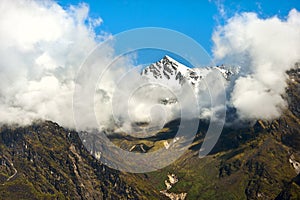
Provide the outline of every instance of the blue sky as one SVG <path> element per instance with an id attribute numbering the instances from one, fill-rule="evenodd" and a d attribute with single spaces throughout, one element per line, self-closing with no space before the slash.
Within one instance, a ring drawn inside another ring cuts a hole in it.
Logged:
<path id="1" fill-rule="evenodd" d="M 154 0 L 150 1 L 134 0 L 121 0 L 117 1 L 101 0 L 57 0 L 59 4 L 65 7 L 71 4 L 77 4 L 83 2 L 87 3 L 90 7 L 90 17 L 101 17 L 104 22 L 98 31 L 102 30 L 112 34 L 116 34 L 120 32 L 135 28 L 146 27 L 158 27 L 167 28 L 181 32 L 192 38 L 202 45 L 210 55 L 213 44 L 211 38 L 214 29 L 236 13 L 245 12 L 255 12 L 262 18 L 270 17 L 275 15 L 284 18 L 293 7 L 300 11 L 300 5 L 299 0 L 263 0 L 259 1 L 251 0 L 241 0 L 237 1 L 223 0 L 193 0 L 181 1 L 177 0 L 169 1 L 162 1 Z M 221 14 L 223 10 L 225 13 Z"/>

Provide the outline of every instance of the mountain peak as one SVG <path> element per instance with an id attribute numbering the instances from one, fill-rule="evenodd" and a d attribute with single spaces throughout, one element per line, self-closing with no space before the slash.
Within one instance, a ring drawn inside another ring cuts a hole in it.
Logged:
<path id="1" fill-rule="evenodd" d="M 162 60 L 167 60 L 171 62 L 178 63 L 178 61 L 177 61 L 168 55 L 166 54 L 163 58 Z"/>
<path id="2" fill-rule="evenodd" d="M 168 81 L 172 85 L 182 85 L 186 80 L 194 86 L 197 86 L 202 79 L 208 74 L 216 68 L 223 76 L 227 80 L 229 80 L 231 76 L 237 73 L 230 68 L 223 66 L 219 67 L 219 66 L 214 67 L 198 68 L 190 68 L 177 61 L 168 55 L 165 55 L 161 60 L 151 64 L 147 67 L 142 70 L 141 75 L 151 79 L 155 78 L 153 79 L 164 81 Z"/>

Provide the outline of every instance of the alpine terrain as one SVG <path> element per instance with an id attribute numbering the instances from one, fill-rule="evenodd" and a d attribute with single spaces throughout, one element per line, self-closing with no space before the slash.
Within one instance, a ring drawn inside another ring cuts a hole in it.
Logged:
<path id="1" fill-rule="evenodd" d="M 294 68 L 286 72 L 288 86 L 284 97 L 289 104 L 280 117 L 271 121 L 259 120 L 226 124 L 216 145 L 209 155 L 203 158 L 198 157 L 199 151 L 209 124 L 209 120 L 200 118 L 197 134 L 187 151 L 174 163 L 162 169 L 149 173 L 131 174 L 111 169 L 97 159 L 101 156 L 101 152 L 89 152 L 85 147 L 79 137 L 81 133 L 67 129 L 54 122 L 48 121 L 35 121 L 31 125 L 25 126 L 2 124 L 0 130 L 0 199 L 174 199 L 238 199 L 300 199 L 300 87 L 300 65 L 296 64 Z M 239 72 L 239 68 L 222 66 L 202 68 L 188 68 L 166 55 L 163 59 L 143 69 L 140 75 L 152 79 L 162 79 L 177 87 L 188 81 L 196 88 L 207 74 L 212 70 L 220 72 L 228 84 Z M 154 132 L 151 136 L 144 138 L 134 137 L 125 133 L 116 132 L 112 129 L 108 137 L 117 146 L 127 151 L 143 153 L 153 152 L 159 149 L 167 149 L 172 141 L 184 145 L 184 138 L 175 137 L 182 119 L 175 119 L 165 124 L 163 128 Z M 162 99 L 160 104 L 176 103 L 176 99 Z M 136 126 L 147 126 L 147 124 L 140 122 Z"/>

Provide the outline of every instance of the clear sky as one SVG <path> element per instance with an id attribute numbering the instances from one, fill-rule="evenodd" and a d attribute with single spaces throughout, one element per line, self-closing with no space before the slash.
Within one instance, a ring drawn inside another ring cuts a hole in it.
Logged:
<path id="1" fill-rule="evenodd" d="M 184 1 L 174 0 L 170 1 L 154 0 L 149 1 L 143 0 L 121 0 L 117 1 L 101 0 L 58 0 L 59 4 L 65 7 L 71 4 L 77 4 L 83 2 L 87 3 L 90 7 L 90 17 L 101 17 L 104 22 L 99 29 L 110 33 L 114 34 L 134 28 L 147 27 L 158 27 L 167 28 L 181 32 L 187 35 L 195 40 L 203 46 L 207 52 L 211 54 L 212 43 L 211 38 L 214 28 L 223 23 L 234 14 L 242 12 L 256 12 L 260 17 L 264 18 L 276 15 L 284 18 L 293 7 L 300 11 L 300 4 L 299 0 L 262 0 L 258 1 L 252 0 L 241 0 L 237 1 L 223 0 L 188 0 Z"/>

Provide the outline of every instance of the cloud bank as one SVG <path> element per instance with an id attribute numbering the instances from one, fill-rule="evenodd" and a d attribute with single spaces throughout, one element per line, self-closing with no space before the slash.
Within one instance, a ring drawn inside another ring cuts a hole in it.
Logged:
<path id="1" fill-rule="evenodd" d="M 64 9 L 56 3 L 52 1 L 30 1 L 26 0 L 16 1 L 11 1 L 5 0 L 0 2 L 0 53 L 1 57 L 0 62 L 0 123 L 10 123 L 27 124 L 36 119 L 46 119 L 55 121 L 65 126 L 69 127 L 73 126 L 72 113 L 72 93 L 74 86 L 74 78 L 79 67 L 85 57 L 88 53 L 98 42 L 107 37 L 106 34 L 98 35 L 94 32 L 94 28 L 102 23 L 101 19 L 92 19 L 88 17 L 88 13 L 89 7 L 85 4 L 81 4 Z"/>
<path id="2" fill-rule="evenodd" d="M 95 28 L 103 23 L 101 18 L 93 19 L 88 16 L 89 9 L 87 4 L 82 4 L 63 8 L 53 1 L 32 1 L 28 0 L 12 1 L 5 0 L 0 2 L 0 79 L 0 123 L 7 123 L 28 124 L 37 119 L 50 120 L 54 121 L 65 127 L 74 128 L 72 104 L 76 75 L 81 65 L 91 50 L 104 40 L 113 37 L 107 32 L 96 33 Z M 261 19 L 254 13 L 242 13 L 230 18 L 226 24 L 217 28 L 213 35 L 214 46 L 213 51 L 215 60 L 219 62 L 238 65 L 242 66 L 242 74 L 235 81 L 230 89 L 229 104 L 236 108 L 241 119 L 250 120 L 259 118 L 266 119 L 271 119 L 279 116 L 286 103 L 282 98 L 286 85 L 286 78 L 285 71 L 292 67 L 295 62 L 300 60 L 300 13 L 292 9 L 286 19 L 282 20 L 275 16 L 267 19 Z M 139 72 L 133 73 L 120 83 L 120 78 L 127 74 L 128 70 L 133 68 L 134 57 L 121 57 L 114 63 L 96 88 L 95 95 L 95 113 L 87 114 L 86 110 L 82 110 L 82 128 L 89 128 L 89 120 L 92 115 L 96 114 L 97 119 L 104 127 L 113 126 L 118 122 L 127 131 L 131 130 L 132 121 L 152 121 L 160 125 L 181 115 L 179 106 L 190 106 L 189 96 L 185 97 L 183 105 L 178 104 L 163 106 L 157 103 L 157 99 L 169 98 L 173 95 L 166 90 L 151 86 L 129 93 L 132 87 L 142 83 Z M 208 118 L 211 114 L 208 90 L 204 88 L 199 94 L 198 101 L 202 110 L 201 117 Z M 104 69 L 110 61 L 114 59 L 114 51 L 113 46 L 106 46 L 98 60 L 99 67 Z M 89 77 L 85 77 L 81 83 L 89 82 Z"/>
<path id="3" fill-rule="evenodd" d="M 285 72 L 294 66 L 295 62 L 299 62 L 300 58 L 300 13 L 293 8 L 285 19 L 281 19 L 276 16 L 270 18 L 264 19 L 259 18 L 256 13 L 245 13 L 237 14 L 228 20 L 226 24 L 217 28 L 213 35 L 214 46 L 213 51 L 214 57 L 217 62 L 223 62 L 242 66 L 242 75 L 235 81 L 233 90 L 230 96 L 230 103 L 237 109 L 239 116 L 243 119 L 272 119 L 280 116 L 282 110 L 286 104 L 282 96 L 285 92 L 286 82 L 287 77 Z"/>

